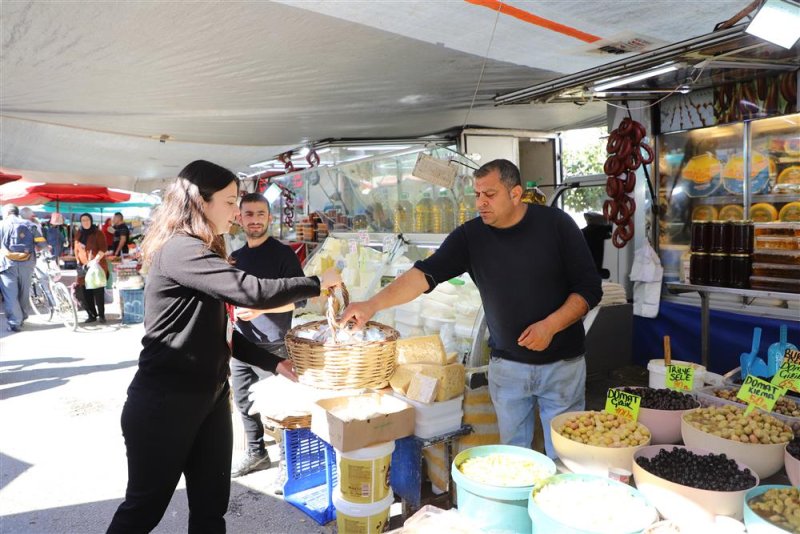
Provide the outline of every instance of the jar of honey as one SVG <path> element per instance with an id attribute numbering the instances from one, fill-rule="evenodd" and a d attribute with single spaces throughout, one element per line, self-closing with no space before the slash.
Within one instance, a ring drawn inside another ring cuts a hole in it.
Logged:
<path id="1" fill-rule="evenodd" d="M 694 252 L 706 253 L 710 252 L 711 246 L 711 239 L 712 223 L 709 221 L 692 221 L 691 247 L 691 251 Z"/>
<path id="2" fill-rule="evenodd" d="M 709 270 L 709 285 L 715 286 L 726 287 L 730 284 L 730 255 L 719 253 L 713 253 L 710 255 Z"/>
<path id="3" fill-rule="evenodd" d="M 748 288 L 752 264 L 750 254 L 732 254 L 729 259 L 730 265 L 729 287 L 738 288 Z"/>
<path id="4" fill-rule="evenodd" d="M 733 222 L 732 221 L 712 221 L 711 238 L 711 242 L 710 253 L 721 253 L 730 254 L 732 246 Z"/>
<path id="5" fill-rule="evenodd" d="M 709 281 L 710 255 L 708 253 L 696 252 L 692 252 L 690 259 L 690 271 L 689 278 L 691 283 L 697 285 L 707 285 Z"/>
<path id="6" fill-rule="evenodd" d="M 753 221 L 733 221 L 732 224 L 731 251 L 732 254 L 749 254 L 753 253 L 754 231 Z"/>

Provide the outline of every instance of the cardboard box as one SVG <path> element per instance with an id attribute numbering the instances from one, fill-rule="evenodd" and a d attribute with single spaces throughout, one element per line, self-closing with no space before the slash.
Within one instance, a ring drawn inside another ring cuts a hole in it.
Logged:
<path id="1" fill-rule="evenodd" d="M 311 431 L 339 451 L 346 452 L 413 435 L 415 426 L 415 411 L 413 406 L 392 396 L 378 393 L 368 393 L 363 395 L 338 397 L 318 400 L 312 408 Z"/>

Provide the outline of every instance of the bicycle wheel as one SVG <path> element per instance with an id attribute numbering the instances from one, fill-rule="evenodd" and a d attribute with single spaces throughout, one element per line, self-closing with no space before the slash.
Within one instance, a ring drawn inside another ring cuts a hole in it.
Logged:
<path id="1" fill-rule="evenodd" d="M 63 283 L 58 282 L 51 285 L 54 300 L 56 301 L 56 307 L 59 317 L 65 326 L 73 331 L 77 329 L 78 323 L 77 311 L 75 303 L 66 287 Z"/>
<path id="2" fill-rule="evenodd" d="M 53 311 L 43 287 L 39 281 L 34 278 L 31 283 L 31 288 L 29 297 L 29 301 L 33 310 L 39 315 L 48 315 L 48 321 L 52 318 Z"/>

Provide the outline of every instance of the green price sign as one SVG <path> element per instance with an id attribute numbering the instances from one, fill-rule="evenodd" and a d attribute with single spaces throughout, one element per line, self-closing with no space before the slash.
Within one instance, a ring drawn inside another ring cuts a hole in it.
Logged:
<path id="1" fill-rule="evenodd" d="M 672 365 L 667 366 L 666 379 L 666 387 L 670 389 L 681 391 L 689 391 L 693 389 L 694 373 L 694 367 L 689 365 Z"/>
<path id="2" fill-rule="evenodd" d="M 748 375 L 739 390 L 737 397 L 748 404 L 745 415 L 750 413 L 757 407 L 767 412 L 772 411 L 777 400 L 786 393 L 785 389 L 779 386 L 770 383 L 751 375 Z"/>
<path id="3" fill-rule="evenodd" d="M 784 363 L 788 360 L 796 364 L 800 364 L 800 350 L 789 349 L 787 348 L 784 354 Z"/>
<path id="4" fill-rule="evenodd" d="M 605 411 L 625 418 L 636 422 L 638 418 L 641 400 L 641 396 L 629 393 L 616 389 L 608 389 Z"/>
<path id="5" fill-rule="evenodd" d="M 800 364 L 790 358 L 786 357 L 771 381 L 771 384 L 784 389 L 795 391 L 800 393 Z"/>

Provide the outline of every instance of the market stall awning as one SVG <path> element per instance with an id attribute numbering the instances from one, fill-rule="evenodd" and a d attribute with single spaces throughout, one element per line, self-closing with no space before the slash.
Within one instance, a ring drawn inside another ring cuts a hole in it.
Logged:
<path id="1" fill-rule="evenodd" d="M 29 186 L 8 194 L 4 194 L 0 200 L 2 204 L 13 203 L 19 205 L 33 205 L 46 204 L 50 202 L 97 203 L 116 203 L 130 200 L 130 194 L 112 190 L 106 187 L 93 185 L 71 184 L 38 184 Z"/>
<path id="2" fill-rule="evenodd" d="M 23 177 L 20 175 L 8 174 L 1 171 L 0 172 L 0 185 L 16 181 L 21 179 Z"/>

